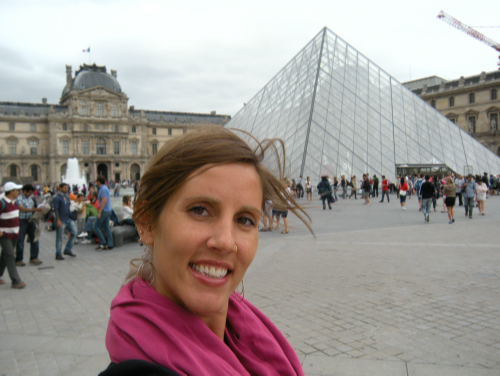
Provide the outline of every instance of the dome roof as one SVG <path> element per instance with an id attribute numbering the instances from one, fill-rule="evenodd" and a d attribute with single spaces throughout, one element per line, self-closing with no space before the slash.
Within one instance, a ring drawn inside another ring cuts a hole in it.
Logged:
<path id="1" fill-rule="evenodd" d="M 66 86 L 63 91 L 62 96 L 73 90 L 76 91 L 81 91 L 96 87 L 103 87 L 119 94 L 122 94 L 121 87 L 117 80 L 115 75 L 111 75 L 106 72 L 106 66 L 87 65 L 85 64 L 75 73 L 75 77 L 72 81 L 71 87 Z M 111 72 L 115 74 L 113 70 Z"/>

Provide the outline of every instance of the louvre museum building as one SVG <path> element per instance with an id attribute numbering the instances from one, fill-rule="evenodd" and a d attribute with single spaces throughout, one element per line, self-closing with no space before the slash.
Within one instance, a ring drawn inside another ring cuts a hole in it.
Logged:
<path id="1" fill-rule="evenodd" d="M 108 73 L 105 66 L 88 65 L 83 64 L 73 77 L 71 67 L 66 65 L 66 85 L 63 89 L 59 104 L 48 104 L 44 98 L 41 103 L 24 103 L 0 102 L 0 177 L 3 183 L 9 180 L 39 184 L 60 182 L 66 172 L 67 158 L 77 158 L 81 169 L 85 173 L 87 181 L 94 180 L 100 174 L 111 180 L 118 181 L 139 179 L 150 156 L 155 154 L 165 142 L 194 128 L 205 125 L 224 125 L 231 118 L 226 115 L 216 115 L 214 110 L 211 114 L 141 110 L 128 105 L 128 97 L 122 90 L 114 70 Z"/>

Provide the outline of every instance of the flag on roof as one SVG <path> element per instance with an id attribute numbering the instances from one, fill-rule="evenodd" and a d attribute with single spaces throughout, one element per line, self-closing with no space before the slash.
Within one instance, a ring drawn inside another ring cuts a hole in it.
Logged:
<path id="1" fill-rule="evenodd" d="M 90 47 L 86 48 L 88 49 L 83 49 L 83 52 L 87 52 L 90 53 Z"/>

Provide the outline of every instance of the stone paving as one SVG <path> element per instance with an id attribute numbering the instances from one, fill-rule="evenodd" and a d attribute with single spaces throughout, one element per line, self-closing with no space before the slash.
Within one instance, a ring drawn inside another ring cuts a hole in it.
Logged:
<path id="1" fill-rule="evenodd" d="M 257 255 L 245 278 L 245 297 L 263 311 L 284 333 L 298 354 L 306 375 L 500 375 L 500 359 L 500 197 L 492 197 L 486 201 L 486 216 L 479 216 L 476 209 L 472 220 L 465 217 L 462 208 L 456 207 L 456 223 L 450 226 L 439 199 L 437 209 L 427 225 L 419 212 L 416 199 L 407 200 L 408 211 L 402 211 L 394 195 L 389 203 L 380 204 L 374 198 L 370 206 L 361 205 L 362 200 L 340 200 L 329 210 L 323 211 L 318 199 L 305 205 L 313 220 L 314 238 L 295 217 L 290 218 L 290 233 L 284 236 L 279 232 L 261 233 Z M 110 303 L 123 281 L 130 259 L 140 256 L 141 248 L 134 242 L 109 251 L 94 251 L 95 245 L 74 245 L 76 256 L 57 263 L 54 259 L 55 232 L 44 232 L 41 241 L 41 267 L 29 266 L 18 268 L 21 276 L 29 285 L 23 290 L 10 290 L 7 274 L 3 278 L 8 282 L 0 288 L 0 375 L 95 375 L 106 367 L 109 361 L 104 342 Z"/>

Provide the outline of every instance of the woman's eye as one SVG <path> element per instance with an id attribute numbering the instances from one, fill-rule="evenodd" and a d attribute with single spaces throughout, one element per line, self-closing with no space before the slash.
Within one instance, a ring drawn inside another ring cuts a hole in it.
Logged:
<path id="1" fill-rule="evenodd" d="M 237 219 L 237 223 L 247 226 L 254 226 L 255 224 L 255 222 L 251 219 L 247 217 L 240 217 Z"/>
<path id="2" fill-rule="evenodd" d="M 191 208 L 188 210 L 196 215 L 200 216 L 207 215 L 208 213 L 205 207 L 201 206 L 196 206 Z"/>

